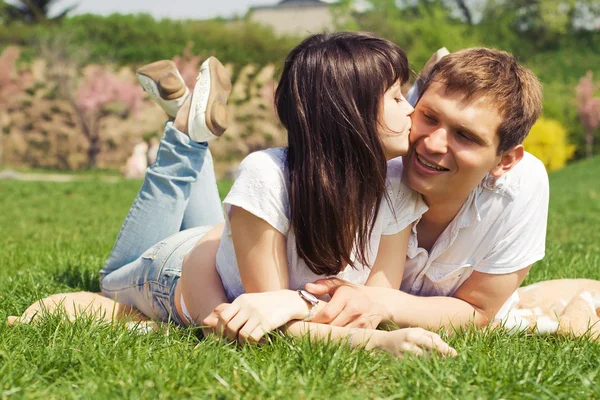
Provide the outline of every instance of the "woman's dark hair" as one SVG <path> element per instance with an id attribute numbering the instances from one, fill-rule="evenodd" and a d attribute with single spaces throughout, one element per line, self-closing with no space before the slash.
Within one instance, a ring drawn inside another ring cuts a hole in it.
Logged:
<path id="1" fill-rule="evenodd" d="M 287 56 L 275 98 L 277 113 L 288 134 L 287 164 L 290 180 L 291 226 L 296 237 L 298 253 L 313 273 L 331 275 L 339 273 L 348 265 L 355 267 L 354 260 L 366 266 L 371 234 L 386 187 L 386 160 L 378 133 L 378 117 L 383 94 L 397 81 L 406 82 L 409 75 L 408 61 L 402 49 L 389 41 L 367 33 L 349 33 L 316 34 L 306 39 Z"/>

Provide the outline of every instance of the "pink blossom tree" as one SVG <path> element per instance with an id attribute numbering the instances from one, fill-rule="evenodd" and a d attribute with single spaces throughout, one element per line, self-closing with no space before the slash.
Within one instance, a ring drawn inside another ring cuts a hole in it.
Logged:
<path id="1" fill-rule="evenodd" d="M 102 143 L 102 133 L 101 126 L 104 119 L 110 115 L 119 115 L 123 118 L 127 118 L 130 114 L 139 112 L 145 98 L 145 94 L 140 86 L 134 83 L 134 79 L 127 79 L 115 73 L 111 66 L 87 65 L 89 58 L 83 48 L 74 49 L 69 46 L 69 37 L 58 36 L 50 40 L 41 40 L 40 51 L 42 57 L 47 63 L 47 79 L 56 87 L 58 95 L 67 101 L 71 106 L 78 120 L 83 135 L 88 143 L 87 155 L 88 159 L 88 165 L 91 169 L 96 166 Z"/>
<path id="2" fill-rule="evenodd" d="M 594 83 L 593 78 L 593 73 L 589 70 L 586 75 L 580 79 L 580 81 L 576 89 L 576 101 L 578 110 L 578 114 L 585 131 L 586 153 L 586 157 L 591 157 L 593 152 L 594 136 L 595 132 L 600 126 L 600 98 L 593 96 L 600 89 L 600 85 Z"/>
<path id="3" fill-rule="evenodd" d="M 31 82 L 31 75 L 25 72 L 18 71 L 16 67 L 16 61 L 19 59 L 20 51 L 17 47 L 9 46 L 0 54 L 0 165 L 2 165 L 3 157 L 3 147 L 2 143 L 4 134 L 5 113 L 9 106 L 17 100 L 23 92 L 25 88 L 29 86 Z"/>
<path id="4" fill-rule="evenodd" d="M 11 95 L 12 95 L 20 90 L 15 64 L 19 57 L 20 53 L 18 48 L 11 46 L 5 49 L 0 55 L 0 100 L 4 106 L 10 99 Z"/>
<path id="5" fill-rule="evenodd" d="M 84 135 L 89 142 L 88 154 L 89 166 L 93 168 L 96 164 L 97 157 L 101 149 L 101 123 L 103 118 L 113 113 L 117 113 L 123 118 L 127 118 L 130 114 L 139 112 L 145 97 L 143 90 L 132 82 L 121 78 L 106 67 L 92 66 L 87 68 L 79 85 L 75 92 L 69 93 L 67 97 L 75 112 L 81 124 Z"/>

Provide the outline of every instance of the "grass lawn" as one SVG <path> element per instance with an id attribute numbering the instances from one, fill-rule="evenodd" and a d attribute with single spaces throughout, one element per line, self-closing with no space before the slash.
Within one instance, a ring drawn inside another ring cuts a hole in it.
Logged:
<path id="1" fill-rule="evenodd" d="M 81 320 L 71 325 L 50 317 L 45 324 L 12 328 L 0 323 L 0 398 L 208 398 L 457 398 L 600 398 L 600 345 L 583 340 L 470 331 L 448 339 L 460 354 L 456 359 L 430 358 L 397 360 L 384 354 L 353 350 L 345 346 L 318 344 L 278 337 L 271 346 L 237 348 L 233 345 L 200 340 L 193 329 L 169 328 L 168 334 L 137 335 L 120 326 L 109 326 Z M 102 182 L 96 181 L 57 183 L 0 181 L 0 322 L 9 315 L 20 315 L 33 301 L 53 293 L 83 290 L 98 291 L 97 274 L 109 252 L 122 222 L 140 185 L 139 181 Z M 547 279 L 573 277 L 600 278 L 600 158 L 575 164 L 551 175 L 551 205 L 546 258 L 534 266 L 525 283 Z M 228 191 L 228 183 L 223 183 L 222 192 Z"/>

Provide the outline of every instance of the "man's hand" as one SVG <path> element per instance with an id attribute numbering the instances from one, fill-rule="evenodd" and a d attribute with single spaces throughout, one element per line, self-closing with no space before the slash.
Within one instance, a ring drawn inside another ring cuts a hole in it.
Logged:
<path id="1" fill-rule="evenodd" d="M 385 308 L 380 304 L 372 300 L 368 295 L 365 287 L 359 286 L 337 278 L 318 280 L 316 282 L 306 284 L 305 289 L 311 293 L 318 295 L 324 295 L 328 294 L 332 297 L 330 302 L 325 305 L 323 309 L 319 311 L 311 321 L 312 322 L 344 327 L 370 328 L 375 329 L 379 324 L 387 315 Z"/>

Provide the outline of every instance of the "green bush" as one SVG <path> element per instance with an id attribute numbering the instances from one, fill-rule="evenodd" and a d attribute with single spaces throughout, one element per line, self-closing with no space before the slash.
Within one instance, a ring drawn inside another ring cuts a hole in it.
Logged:
<path id="1" fill-rule="evenodd" d="M 292 37 L 276 37 L 271 29 L 242 20 L 229 22 L 220 20 L 192 21 L 156 20 L 148 14 L 127 15 L 115 14 L 106 17 L 89 14 L 66 18 L 62 23 L 54 26 L 40 26 L 33 28 L 16 25 L 0 29 L 0 43 L 33 44 L 48 37 L 56 36 L 69 37 L 70 46 L 77 48 L 85 48 L 90 62 L 115 62 L 121 64 L 140 65 L 160 59 L 169 59 L 181 53 L 191 42 L 195 54 L 206 56 L 217 54 L 225 62 L 239 66 L 251 63 L 262 65 L 273 62 L 281 63 L 287 53 L 301 39 Z"/>

